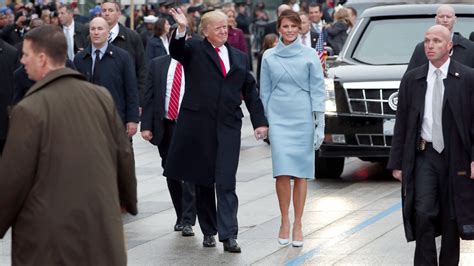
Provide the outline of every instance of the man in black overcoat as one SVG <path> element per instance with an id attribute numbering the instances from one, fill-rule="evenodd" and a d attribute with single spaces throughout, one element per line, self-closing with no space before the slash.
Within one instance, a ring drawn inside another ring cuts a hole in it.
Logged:
<path id="1" fill-rule="evenodd" d="M 437 9 L 437 13 L 435 17 L 435 23 L 446 27 L 450 31 L 451 35 L 451 40 L 453 43 L 453 47 L 451 53 L 451 57 L 457 61 L 474 69 L 474 43 L 470 41 L 457 32 L 453 32 L 454 26 L 456 21 L 456 17 L 454 9 L 448 5 L 442 5 Z M 421 41 L 416 47 L 413 53 L 408 66 L 406 71 L 408 71 L 429 62 L 425 54 L 424 49 L 424 45 Z"/>
<path id="2" fill-rule="evenodd" d="M 474 164 L 472 156 L 473 152 L 474 128 L 473 118 L 474 110 L 474 70 L 449 57 L 452 44 L 449 29 L 440 25 L 435 25 L 426 32 L 424 44 L 425 54 L 430 62 L 405 73 L 400 85 L 397 115 L 388 168 L 393 170 L 393 176 L 402 182 L 403 217 L 406 237 L 408 241 L 416 241 L 414 265 L 438 265 L 435 240 L 436 235 L 442 234 L 441 249 L 439 260 L 439 265 L 458 265 L 460 244 L 459 237 L 474 240 Z"/>
<path id="3" fill-rule="evenodd" d="M 8 106 L 12 105 L 13 96 L 14 88 L 14 82 L 13 73 L 19 64 L 18 59 L 18 52 L 15 48 L 4 41 L 0 39 L 0 96 L 0 157 L 6 140 L 8 128 L 8 114 L 7 110 Z"/>
<path id="4" fill-rule="evenodd" d="M 249 70 L 248 60 L 246 55 L 227 44 L 227 16 L 219 11 L 208 12 L 202 17 L 201 26 L 205 39 L 201 41 L 192 39 L 185 41 L 185 33 L 187 26 L 187 19 L 180 9 L 176 10 L 172 9 L 171 13 L 179 26 L 176 35 L 172 36 L 170 43 L 170 55 L 183 65 L 186 78 L 186 92 L 182 102 L 177 124 L 169 152 L 164 174 L 168 177 L 177 178 L 196 183 L 201 186 L 202 198 L 197 198 L 197 208 L 206 208 L 210 225 L 217 223 L 217 231 L 226 251 L 240 253 L 241 249 L 236 240 L 238 231 L 237 217 L 238 201 L 235 191 L 236 183 L 236 174 L 239 158 L 243 112 L 240 107 L 243 98 L 249 111 L 257 139 L 267 137 L 268 123 L 264 115 L 263 107 L 256 90 L 255 81 Z M 217 197 L 217 213 L 214 192 L 214 183 Z"/>

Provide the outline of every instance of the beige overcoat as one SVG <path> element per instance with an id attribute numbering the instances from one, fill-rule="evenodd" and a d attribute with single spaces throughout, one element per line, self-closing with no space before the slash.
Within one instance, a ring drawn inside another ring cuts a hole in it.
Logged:
<path id="1" fill-rule="evenodd" d="M 113 101 L 106 89 L 86 82 L 80 73 L 64 68 L 49 73 L 31 88 L 20 103 L 13 108 L 10 119 L 10 126 L 3 155 L 0 159 L 0 237 L 4 236 L 9 227 L 12 227 L 12 265 L 126 265 L 126 252 L 121 212 L 121 206 L 125 207 L 130 214 L 137 214 L 136 181 L 132 149 Z"/>

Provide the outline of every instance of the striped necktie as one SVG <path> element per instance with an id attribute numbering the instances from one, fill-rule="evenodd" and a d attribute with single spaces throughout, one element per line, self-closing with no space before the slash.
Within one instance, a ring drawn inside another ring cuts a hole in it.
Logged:
<path id="1" fill-rule="evenodd" d="M 182 65 L 178 62 L 175 69 L 173 80 L 171 93 L 168 108 L 168 118 L 171 120 L 176 120 L 178 117 L 179 103 L 181 86 L 182 74 Z"/>

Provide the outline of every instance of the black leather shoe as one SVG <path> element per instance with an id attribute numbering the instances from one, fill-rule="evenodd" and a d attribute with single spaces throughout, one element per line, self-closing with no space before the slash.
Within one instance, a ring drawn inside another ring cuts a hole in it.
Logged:
<path id="1" fill-rule="evenodd" d="M 175 223 L 174 230 L 175 231 L 182 231 L 183 229 L 183 225 L 179 223 L 177 223 L 176 225 Z"/>
<path id="2" fill-rule="evenodd" d="M 186 237 L 193 236 L 194 236 L 194 233 L 192 227 L 189 225 L 184 225 L 182 231 L 182 236 Z"/>
<path id="3" fill-rule="evenodd" d="M 236 239 L 230 238 L 228 239 L 223 241 L 224 251 L 227 251 L 233 253 L 241 253 L 241 249 Z"/>
<path id="4" fill-rule="evenodd" d="M 216 242 L 214 236 L 210 235 L 209 236 L 205 235 L 203 241 L 203 246 L 206 247 L 216 247 Z"/>

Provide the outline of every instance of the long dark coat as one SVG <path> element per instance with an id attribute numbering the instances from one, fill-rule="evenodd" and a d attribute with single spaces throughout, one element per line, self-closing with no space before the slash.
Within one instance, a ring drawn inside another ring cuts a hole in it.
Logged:
<path id="1" fill-rule="evenodd" d="M 125 50 L 115 46 L 116 45 L 109 44 L 105 53 L 100 61 L 99 69 L 100 77 L 97 85 L 104 86 L 110 92 L 115 102 L 117 109 L 124 124 L 131 122 L 139 122 L 139 98 L 136 79 L 134 72 L 133 64 L 129 54 Z M 92 47 L 88 46 L 81 52 L 76 55 L 74 59 L 74 64 L 78 71 L 84 75 L 88 81 L 92 82 L 93 75 L 92 70 L 92 55 Z"/>
<path id="2" fill-rule="evenodd" d="M 186 82 L 186 91 L 181 106 L 177 124 L 168 157 L 164 173 L 165 176 L 189 181 L 204 185 L 216 184 L 229 189 L 235 188 L 237 167 L 239 158 L 242 121 L 243 114 L 240 106 L 243 98 L 250 113 L 252 124 L 254 128 L 268 125 L 264 113 L 262 104 L 257 94 L 254 77 L 250 74 L 246 55 L 226 43 L 230 60 L 230 70 L 224 78 L 220 68 L 219 58 L 213 47 L 207 40 L 190 40 L 186 42 L 184 37 L 177 40 L 173 35 L 170 45 L 170 55 L 183 64 Z"/>
<path id="3" fill-rule="evenodd" d="M 474 127 L 473 119 L 474 109 L 474 70 L 467 67 L 451 59 L 447 77 L 444 81 L 445 92 L 442 123 L 446 158 L 448 160 L 449 170 L 448 186 L 450 191 L 452 207 L 449 216 L 457 219 L 460 236 L 464 239 L 474 239 L 474 188 L 474 180 L 470 180 L 470 165 L 473 153 Z M 406 73 L 401 81 L 399 94 L 395 128 L 388 167 L 390 169 L 402 169 L 402 193 L 403 217 L 406 237 L 409 242 L 415 240 L 414 201 L 414 178 L 414 172 L 417 147 L 421 137 L 421 128 L 423 119 L 425 102 L 425 95 L 427 87 L 426 79 L 428 71 L 428 63 Z"/>
<path id="4" fill-rule="evenodd" d="M 168 69 L 171 62 L 171 56 L 165 55 L 152 59 L 148 67 L 147 82 L 144 98 L 143 112 L 141 118 L 141 125 L 140 127 L 141 131 L 148 130 L 152 132 L 153 138 L 149 141 L 155 145 L 160 145 L 164 135 L 165 102 L 166 98 L 167 80 Z"/>
<path id="5" fill-rule="evenodd" d="M 137 214 L 136 182 L 132 149 L 111 96 L 106 89 L 86 82 L 78 72 L 65 68 L 49 73 L 29 90 L 22 101 L 13 108 L 9 133 L 0 166 L 0 238 L 4 236 L 9 227 L 12 227 L 12 265 L 126 265 L 126 253 L 121 211 L 121 205 L 131 214 Z"/>
<path id="6" fill-rule="evenodd" d="M 0 105 L 0 140 L 5 140 L 7 134 L 8 122 L 7 107 L 12 104 L 13 100 L 14 86 L 15 86 L 13 76 L 13 74 L 19 63 L 18 60 L 18 53 L 16 49 L 12 46 L 0 39 Z M 1 149 L 0 152 L 1 155 Z"/>

